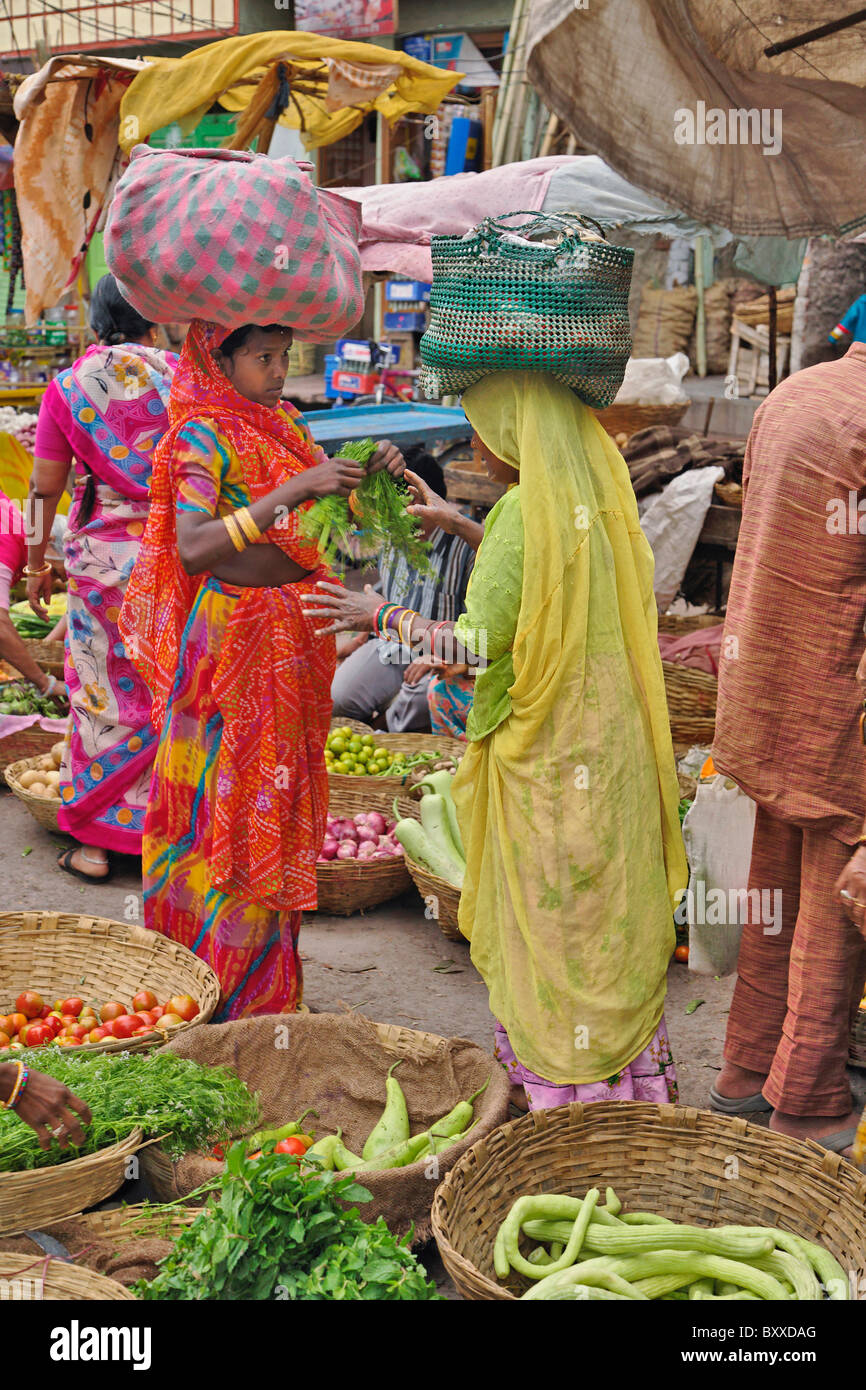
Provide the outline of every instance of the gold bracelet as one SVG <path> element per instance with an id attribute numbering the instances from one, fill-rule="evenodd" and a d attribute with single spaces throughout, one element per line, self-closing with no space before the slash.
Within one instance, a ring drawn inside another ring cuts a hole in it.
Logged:
<path id="1" fill-rule="evenodd" d="M 404 642 L 403 633 L 403 625 L 407 618 L 414 615 L 412 610 L 404 607 L 398 620 L 397 631 L 398 641 L 402 646 Z"/>
<path id="2" fill-rule="evenodd" d="M 234 513 L 227 513 L 221 518 L 224 524 L 230 539 L 233 545 L 238 552 L 243 551 L 246 547 L 247 541 L 236 520 Z"/>
<path id="3" fill-rule="evenodd" d="M 262 538 L 262 532 L 253 518 L 248 507 L 243 507 L 235 511 L 234 518 L 249 543 L 254 543 Z"/>
<path id="4" fill-rule="evenodd" d="M 9 1096 L 5 1102 L 0 1102 L 0 1108 L 5 1109 L 9 1109 L 13 1107 L 21 1087 L 21 1082 L 24 1071 L 24 1063 L 20 1060 L 16 1060 L 12 1064 L 18 1066 L 18 1074 Z"/>
<path id="5" fill-rule="evenodd" d="M 44 559 L 41 568 L 37 569 L 33 569 L 29 564 L 25 564 L 22 570 L 22 575 L 27 578 L 40 576 L 49 573 L 52 569 L 51 563 Z"/>
<path id="6" fill-rule="evenodd" d="M 418 615 L 415 611 L 410 610 L 408 629 L 407 635 L 405 641 L 406 646 L 408 647 L 411 655 L 412 645 L 412 630 L 415 619 Z"/>

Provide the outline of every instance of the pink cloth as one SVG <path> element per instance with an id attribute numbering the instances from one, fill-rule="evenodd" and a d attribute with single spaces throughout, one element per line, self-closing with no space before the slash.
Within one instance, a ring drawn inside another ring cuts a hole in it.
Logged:
<path id="1" fill-rule="evenodd" d="M 671 1052 L 664 1015 L 650 1042 L 631 1063 L 620 1072 L 603 1081 L 584 1084 L 557 1086 L 536 1075 L 519 1063 L 512 1049 L 506 1030 L 498 1022 L 495 1031 L 494 1053 L 515 1084 L 524 1087 L 530 1110 L 553 1108 L 575 1102 L 587 1104 L 605 1101 L 638 1101 L 656 1103 L 678 1103 L 676 1071 Z"/>
<path id="2" fill-rule="evenodd" d="M 430 241 L 432 235 L 463 234 L 484 218 L 516 210 L 533 211 L 541 210 L 554 169 L 575 161 L 569 156 L 550 156 L 507 165 L 483 172 L 445 176 L 429 181 L 340 188 L 331 191 L 361 203 L 363 222 L 360 243 L 362 269 L 368 273 L 385 272 L 428 283 L 432 280 Z"/>
<path id="3" fill-rule="evenodd" d="M 658 633 L 658 643 L 661 657 L 664 660 L 713 675 L 718 675 L 724 624 L 720 623 L 709 627 L 699 629 L 681 636 L 662 632 Z"/>
<path id="4" fill-rule="evenodd" d="M 26 562 L 26 543 L 23 517 L 19 506 L 0 490 L 0 565 L 7 567 L 12 575 L 12 584 L 17 581 Z M 3 606 L 8 607 L 8 592 L 6 602 Z"/>

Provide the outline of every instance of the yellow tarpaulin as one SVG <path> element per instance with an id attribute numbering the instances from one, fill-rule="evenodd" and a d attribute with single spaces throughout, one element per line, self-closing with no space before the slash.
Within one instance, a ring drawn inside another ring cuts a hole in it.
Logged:
<path id="1" fill-rule="evenodd" d="M 231 112 L 245 110 L 256 94 L 255 84 L 234 86 L 245 78 L 260 78 L 273 63 L 282 58 L 290 62 L 305 87 L 315 80 L 316 94 L 296 90 L 280 122 L 301 130 L 305 145 L 309 149 L 333 143 L 353 130 L 370 110 L 380 111 L 391 122 L 411 111 L 433 113 L 463 75 L 431 66 L 401 51 L 362 42 L 351 42 L 298 31 L 274 31 L 222 40 L 197 49 L 180 58 L 155 58 L 134 78 L 123 98 L 120 110 L 120 146 L 127 152 L 157 129 L 175 122 L 183 124 L 191 115 L 205 112 L 215 101 Z M 329 112 L 325 105 L 329 82 L 328 58 L 344 64 L 386 65 L 401 69 L 388 88 L 360 104 Z"/>

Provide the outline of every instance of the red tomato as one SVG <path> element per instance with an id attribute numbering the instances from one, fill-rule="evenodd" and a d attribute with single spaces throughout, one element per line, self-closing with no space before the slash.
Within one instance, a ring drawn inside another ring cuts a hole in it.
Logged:
<path id="1" fill-rule="evenodd" d="M 275 1146 L 274 1152 L 280 1154 L 303 1155 L 310 1146 L 312 1142 L 307 1136 L 293 1136 L 280 1140 Z"/>
<path id="2" fill-rule="evenodd" d="M 199 1007 L 196 1002 L 189 994 L 179 996 L 173 996 L 168 1002 L 167 1011 L 175 1014 L 183 1020 L 190 1021 L 195 1018 L 199 1011 Z"/>
<path id="3" fill-rule="evenodd" d="M 31 1022 L 23 1031 L 22 1040 L 27 1047 L 37 1047 L 54 1040 L 53 1030 L 41 1022 Z"/>
<path id="4" fill-rule="evenodd" d="M 69 1031 L 72 1036 L 84 1042 L 90 1030 L 84 1024 L 77 1023 L 71 1027 Z"/>
<path id="5" fill-rule="evenodd" d="M 78 1039 L 72 1036 L 62 1036 L 57 1041 L 57 1045 L 63 1047 L 79 1047 L 83 1045 L 80 1039 Z"/>
<path id="6" fill-rule="evenodd" d="M 112 1022 L 121 1016 L 127 1013 L 126 1006 L 116 1001 L 108 1001 L 100 1008 L 100 1017 L 103 1023 L 107 1023 Z"/>
<path id="7" fill-rule="evenodd" d="M 7 1016 L 7 1022 L 9 1026 L 4 1030 L 11 1033 L 18 1033 L 20 1029 L 26 1026 L 29 1020 L 25 1014 L 19 1011 L 17 1011 Z"/>
<path id="8" fill-rule="evenodd" d="M 0 1014 L 0 1031 L 10 1033 L 14 1031 L 11 1026 L 9 1016 Z"/>
<path id="9" fill-rule="evenodd" d="M 689 957 L 689 949 L 688 945 L 683 944 L 677 946 L 674 953 L 674 956 L 677 961 L 683 963 L 688 963 Z"/>
<path id="10" fill-rule="evenodd" d="M 4 1031 L 0 1031 L 0 1049 L 8 1049 L 9 1046 L 12 1040 L 10 1036 Z"/>
<path id="11" fill-rule="evenodd" d="M 153 1011 L 138 1011 L 138 1015 L 143 1021 L 147 1025 L 152 1029 L 156 1021 Z"/>
<path id="12" fill-rule="evenodd" d="M 158 1003 L 156 996 L 151 991 L 144 989 L 135 994 L 132 1000 L 132 1005 L 133 1011 L 139 1012 L 152 1010 Z"/>
<path id="13" fill-rule="evenodd" d="M 96 1043 L 100 1042 L 106 1038 L 111 1036 L 110 1032 L 107 1026 L 99 1026 L 90 1030 L 87 1036 L 87 1041 L 91 1043 Z"/>
<path id="14" fill-rule="evenodd" d="M 78 1018 L 78 1016 L 83 1010 L 85 1006 L 83 1000 L 76 996 L 72 996 L 63 1000 L 61 1004 L 60 1010 L 62 1014 L 71 1014 Z"/>
<path id="15" fill-rule="evenodd" d="M 125 1014 L 113 1020 L 111 1024 L 111 1030 L 113 1038 L 125 1039 L 132 1036 L 136 1028 L 140 1026 L 140 1023 L 136 1016 Z"/>
<path id="16" fill-rule="evenodd" d="M 23 1014 L 29 1019 L 34 1019 L 39 1016 L 44 1005 L 44 1001 L 38 993 L 31 991 L 25 991 L 16 999 L 16 1010 Z"/>
<path id="17" fill-rule="evenodd" d="M 58 1034 L 63 1026 L 62 1021 L 57 1015 L 50 1013 L 43 1021 L 45 1025 L 50 1028 L 55 1036 Z"/>
<path id="18" fill-rule="evenodd" d="M 64 1028 L 69 1028 L 78 1023 L 78 1019 L 77 1015 L 69 1013 L 64 1013 L 61 1017 L 61 1023 Z"/>
<path id="19" fill-rule="evenodd" d="M 133 1036 L 138 1037 L 150 1036 L 154 1031 L 152 1026 L 148 1025 L 144 1025 L 134 1031 Z"/>
<path id="20" fill-rule="evenodd" d="M 85 1022 L 89 1017 L 97 1021 L 90 1026 L 97 1026 L 98 1020 L 98 1016 L 95 1011 L 91 1006 L 87 1006 L 78 1014 L 78 1022 Z"/>
<path id="21" fill-rule="evenodd" d="M 46 1019 L 51 1011 L 49 1006 L 46 1003 L 40 1011 L 39 1016 L 42 1020 Z"/>
<path id="22" fill-rule="evenodd" d="M 177 1015 L 173 1013 L 165 1012 L 158 1021 L 158 1024 L 161 1029 L 167 1029 L 175 1027 L 184 1021 Z"/>
<path id="23" fill-rule="evenodd" d="M 154 1020 L 155 1021 L 161 1018 L 166 1011 L 164 1006 L 158 1005 L 149 1011 L 149 1012 Z"/>

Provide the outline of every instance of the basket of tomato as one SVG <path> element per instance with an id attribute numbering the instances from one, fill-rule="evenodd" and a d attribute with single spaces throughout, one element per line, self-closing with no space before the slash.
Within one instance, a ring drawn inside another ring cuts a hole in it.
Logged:
<path id="1" fill-rule="evenodd" d="M 138 1051 L 161 1045 L 176 1033 L 210 1019 L 221 995 L 218 979 L 208 965 L 185 948 L 154 932 L 126 923 L 74 914 L 28 912 L 0 914 L 0 1056 L 12 1056 L 17 1048 L 54 1045 L 100 1051 Z"/>

